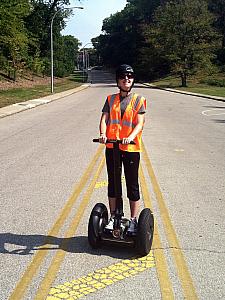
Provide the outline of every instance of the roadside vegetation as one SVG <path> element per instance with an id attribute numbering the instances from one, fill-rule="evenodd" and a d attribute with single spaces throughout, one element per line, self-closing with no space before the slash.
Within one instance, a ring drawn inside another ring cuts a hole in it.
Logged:
<path id="1" fill-rule="evenodd" d="M 196 88 L 208 86 L 217 93 L 223 93 L 223 75 L 225 72 L 225 20 L 224 16 L 225 8 L 225 1 L 217 0 L 165 0 L 161 1 L 155 0 L 127 0 L 128 3 L 122 11 L 112 15 L 103 21 L 103 27 L 104 33 L 92 40 L 105 65 L 114 66 L 124 62 L 134 66 L 138 78 L 143 81 L 152 82 L 173 76 L 178 82 L 174 83 L 177 87 L 181 86 L 186 89 L 190 89 L 193 84 L 197 84 Z M 199 73 L 204 74 L 206 80 L 197 83 L 198 79 Z"/>
<path id="2" fill-rule="evenodd" d="M 225 99 L 225 74 L 221 73 L 219 73 L 212 76 L 210 76 L 196 75 L 189 78 L 188 84 L 186 87 L 182 87 L 180 83 L 180 78 L 177 76 L 167 76 L 158 80 L 151 81 L 151 84 L 161 88 L 167 88 L 185 91 L 186 92 L 190 92 L 208 95 L 220 97 L 224 97 Z"/>
<path id="3" fill-rule="evenodd" d="M 49 92 L 47 84 L 40 87 L 38 83 L 30 87 L 22 86 L 16 90 L 10 86 L 8 93 L 4 87 L 4 81 L 13 81 L 16 85 L 21 78 L 25 78 L 28 74 L 35 78 L 40 77 L 50 78 L 51 70 L 51 24 L 52 24 L 54 59 L 54 75 L 58 78 L 55 91 L 63 88 L 68 89 L 72 83 L 76 85 L 69 77 L 74 71 L 86 69 L 90 66 L 103 66 L 108 69 L 113 69 L 123 62 L 134 66 L 137 80 L 203 93 L 224 96 L 225 52 L 225 0 L 219 0 L 128 0 L 124 9 L 104 19 L 102 26 L 102 34 L 92 39 L 93 48 L 83 48 L 81 42 L 75 37 L 70 35 L 62 36 L 61 31 L 66 27 L 66 21 L 74 11 L 66 8 L 70 5 L 82 4 L 82 0 L 24 0 L 16 1 L 0 0 L 0 98 L 1 106 L 16 101 L 44 95 Z"/>
<path id="4" fill-rule="evenodd" d="M 35 84 L 35 80 L 33 81 L 33 85 L 29 87 L 23 87 L 11 88 L 4 90 L 0 91 L 0 108 L 5 106 L 24 101 L 43 97 L 51 94 L 51 80 L 48 76 L 44 82 L 40 84 Z M 54 83 L 54 92 L 57 93 L 65 91 L 71 89 L 75 88 L 83 84 L 83 82 L 86 82 L 87 78 L 86 73 L 83 79 L 83 72 L 77 72 L 65 78 L 57 78 Z"/>

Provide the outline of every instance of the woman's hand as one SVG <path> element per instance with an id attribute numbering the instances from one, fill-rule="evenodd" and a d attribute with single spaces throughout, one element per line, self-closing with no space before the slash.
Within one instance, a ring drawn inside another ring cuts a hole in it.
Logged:
<path id="1" fill-rule="evenodd" d="M 107 140 L 107 138 L 105 134 L 100 134 L 99 141 L 100 143 L 105 144 Z"/>
<path id="2" fill-rule="evenodd" d="M 122 144 L 130 144 L 131 141 L 133 141 L 133 139 L 129 137 L 125 138 L 122 139 Z"/>

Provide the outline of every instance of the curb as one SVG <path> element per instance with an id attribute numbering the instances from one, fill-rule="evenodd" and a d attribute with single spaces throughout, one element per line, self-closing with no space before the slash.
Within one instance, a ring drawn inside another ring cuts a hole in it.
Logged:
<path id="1" fill-rule="evenodd" d="M 89 87 L 90 86 L 89 82 L 88 84 L 83 84 L 80 86 L 76 88 L 72 89 L 62 92 L 40 98 L 17 103 L 7 106 L 0 108 L 0 118 L 2 118 L 30 109 L 34 108 L 37 106 L 49 103 L 56 100 L 60 99 L 85 89 Z"/>
<path id="2" fill-rule="evenodd" d="M 225 98 L 221 97 L 213 96 L 204 94 L 200 94 L 192 92 L 187 92 L 173 89 L 167 88 L 165 88 L 159 87 L 153 84 L 147 83 L 142 83 L 143 85 L 158 89 L 167 91 L 175 93 L 183 94 L 193 96 L 204 98 L 210 99 L 213 100 L 225 102 Z"/>
<path id="3" fill-rule="evenodd" d="M 0 109 L 0 118 L 2 118 L 30 109 L 34 108 L 37 106 L 49 103 L 56 100 L 60 99 L 85 89 L 89 87 L 91 85 L 90 83 L 86 83 L 76 88 L 68 90 L 63 92 L 50 95 L 40 98 L 17 103 L 1 108 Z M 181 91 L 173 89 L 159 87 L 153 84 L 147 83 L 142 83 L 143 85 L 162 90 L 170 92 L 188 95 L 193 96 L 210 99 L 213 100 L 225 102 L 225 98 L 221 97 L 214 96 L 189 92 Z"/>

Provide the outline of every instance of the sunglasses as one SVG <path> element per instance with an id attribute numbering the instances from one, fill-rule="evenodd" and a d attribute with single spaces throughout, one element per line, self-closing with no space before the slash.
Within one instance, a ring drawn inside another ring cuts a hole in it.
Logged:
<path id="1" fill-rule="evenodd" d="M 123 73 L 125 74 L 121 74 L 117 77 L 120 79 L 124 79 L 128 78 L 129 79 L 133 79 L 134 77 L 135 76 L 131 73 Z"/>

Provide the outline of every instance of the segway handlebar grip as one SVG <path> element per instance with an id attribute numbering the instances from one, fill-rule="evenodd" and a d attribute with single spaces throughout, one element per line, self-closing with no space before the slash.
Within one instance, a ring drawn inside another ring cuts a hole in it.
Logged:
<path id="1" fill-rule="evenodd" d="M 132 140 L 129 144 L 135 145 L 135 142 L 133 141 Z"/>
<path id="2" fill-rule="evenodd" d="M 107 139 L 106 143 L 117 143 L 117 142 L 121 144 L 122 144 L 122 140 Z M 98 143 L 99 143 L 99 138 L 95 139 L 93 139 L 93 142 Z M 132 141 L 128 144 L 132 144 L 135 145 L 135 143 L 136 142 Z"/>
<path id="3" fill-rule="evenodd" d="M 93 139 L 93 142 L 98 143 L 99 143 L 99 138 L 95 139 Z"/>

